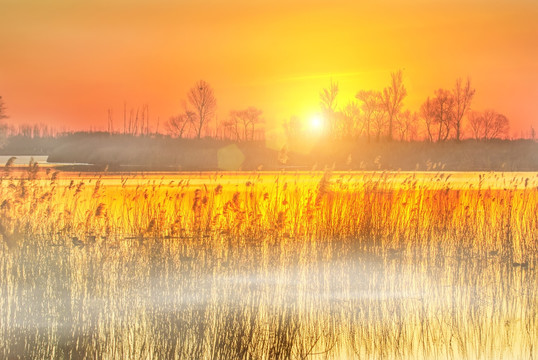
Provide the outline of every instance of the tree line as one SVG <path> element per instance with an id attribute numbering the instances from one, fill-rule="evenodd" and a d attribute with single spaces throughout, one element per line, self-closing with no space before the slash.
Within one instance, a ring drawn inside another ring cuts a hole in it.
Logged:
<path id="1" fill-rule="evenodd" d="M 324 136 L 333 140 L 400 141 L 410 141 L 425 140 L 431 142 L 439 142 L 469 138 L 484 140 L 508 137 L 510 126 L 508 118 L 494 110 L 474 111 L 471 107 L 476 90 L 472 87 L 470 79 L 457 79 L 452 89 L 438 89 L 422 103 L 418 111 L 411 111 L 403 106 L 408 93 L 403 81 L 403 74 L 400 70 L 390 74 L 390 84 L 381 90 L 359 90 L 354 97 L 343 106 L 338 105 L 339 86 L 337 82 L 331 81 L 328 87 L 322 89 L 319 95 L 320 112 L 325 123 Z M 180 113 L 169 118 L 164 125 L 166 133 L 171 137 L 184 138 L 197 138 L 208 137 L 238 141 L 248 141 L 261 140 L 265 138 L 263 111 L 253 105 L 243 109 L 229 111 L 225 118 L 219 121 L 216 117 L 217 101 L 214 90 L 208 82 L 200 80 L 188 90 Z M 128 110 L 124 104 L 123 119 L 123 130 L 114 130 L 112 112 L 108 110 L 108 119 L 107 132 L 134 135 L 150 135 L 159 133 L 159 124 L 152 130 L 150 126 L 149 106 Z M 18 130 L 12 130 L 11 134 L 33 137 L 53 136 L 59 132 L 45 125 L 20 125 Z M 288 121 L 284 121 L 282 125 L 289 139 L 306 136 L 303 122 L 297 117 L 291 117 Z M 7 118 L 4 102 L 0 96 L 0 120 Z M 7 126 L 2 123 L 4 135 L 8 130 Z M 532 135 L 534 139 L 534 132 L 531 128 Z"/>
<path id="2" fill-rule="evenodd" d="M 321 115 L 325 122 L 325 136 L 334 140 L 355 140 L 364 139 L 369 142 L 387 140 L 409 141 L 424 140 L 432 142 L 439 142 L 469 138 L 484 140 L 508 137 L 510 126 L 508 118 L 494 110 L 474 111 L 471 107 L 476 90 L 472 87 L 470 79 L 457 79 L 452 89 L 438 89 L 422 103 L 417 112 L 404 108 L 404 101 L 407 96 L 407 90 L 403 82 L 403 74 L 401 70 L 390 74 L 390 84 L 382 90 L 359 90 L 354 98 L 343 106 L 338 106 L 339 84 L 333 81 L 319 93 Z M 177 137 L 192 137 L 199 138 L 204 135 L 239 141 L 249 141 L 264 138 L 263 111 L 253 106 L 240 110 L 231 110 L 223 121 L 215 122 L 213 133 L 208 128 L 215 115 L 216 99 L 213 89 L 207 82 L 201 80 L 190 89 L 182 113 L 169 119 L 165 126 L 169 135 Z M 299 117 L 292 117 L 282 124 L 288 137 L 292 139 L 298 137 L 305 136 L 304 125 Z"/>
<path id="3" fill-rule="evenodd" d="M 216 110 L 217 103 L 213 88 L 205 80 L 200 80 L 187 92 L 187 101 L 183 102 L 183 111 L 178 115 L 171 117 L 166 124 L 166 129 L 169 135 L 180 138 L 189 137 L 200 138 L 204 135 L 224 139 L 228 139 L 236 141 L 245 141 L 262 140 L 264 137 L 264 130 L 261 126 L 264 122 L 263 116 L 263 111 L 258 108 L 253 106 L 240 110 L 231 110 L 225 120 L 218 122 L 214 119 Z M 210 125 L 213 120 L 215 120 L 214 132 L 211 134 Z"/>
<path id="4" fill-rule="evenodd" d="M 332 82 L 320 92 L 320 104 L 322 113 L 328 124 L 329 136 L 335 139 L 356 139 L 363 138 L 368 141 L 393 140 L 405 141 L 426 140 L 432 142 L 441 142 L 449 140 L 460 140 L 467 138 L 486 140 L 497 138 L 507 138 L 509 133 L 509 121 L 506 116 L 490 109 L 483 111 L 472 111 L 471 106 L 476 90 L 472 87 L 470 79 L 457 79 L 452 89 L 438 89 L 422 103 L 417 112 L 404 108 L 404 101 L 408 93 L 403 82 L 402 70 L 391 73 L 391 83 L 381 91 L 371 90 L 361 90 L 356 93 L 355 98 L 341 108 L 337 108 L 338 83 Z"/>

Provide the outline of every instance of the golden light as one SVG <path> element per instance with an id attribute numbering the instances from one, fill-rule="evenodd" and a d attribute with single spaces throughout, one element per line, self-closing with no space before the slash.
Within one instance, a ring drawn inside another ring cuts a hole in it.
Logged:
<path id="1" fill-rule="evenodd" d="M 316 115 L 312 117 L 309 122 L 309 127 L 310 131 L 317 133 L 321 133 L 323 131 L 324 123 L 323 119 L 320 115 Z"/>

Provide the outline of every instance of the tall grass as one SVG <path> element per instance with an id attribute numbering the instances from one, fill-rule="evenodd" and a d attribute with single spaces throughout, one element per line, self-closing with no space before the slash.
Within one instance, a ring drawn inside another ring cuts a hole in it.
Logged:
<path id="1" fill-rule="evenodd" d="M 65 174 L 32 166 L 23 171 L 6 167 L 0 185 L 0 323 L 0 355 L 39 358 L 267 358 L 533 358 L 538 339 L 536 277 L 538 230 L 538 178 L 528 174 L 478 174 L 466 177 L 457 174 L 339 173 L 330 172 L 223 174 Z"/>

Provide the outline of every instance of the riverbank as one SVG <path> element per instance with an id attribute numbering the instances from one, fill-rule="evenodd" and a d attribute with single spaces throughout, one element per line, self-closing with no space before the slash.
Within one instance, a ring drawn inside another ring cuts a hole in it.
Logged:
<path id="1" fill-rule="evenodd" d="M 237 170 L 279 170 L 283 169 L 306 170 L 329 168 L 342 171 L 357 170 L 427 171 L 432 170 L 461 171 L 538 171 L 538 143 L 530 140 L 503 140 L 483 141 L 467 140 L 459 142 L 430 143 L 426 142 L 382 142 L 370 143 L 358 141 L 322 141 L 299 144 L 292 144 L 288 147 L 276 148 L 264 142 L 235 142 L 210 139 L 175 139 L 163 136 L 139 137 L 96 133 L 98 134 L 72 134 L 52 139 L 8 139 L 0 155 L 37 155 L 47 156 L 47 162 L 68 170 L 73 166 L 78 170 L 83 169 L 78 165 L 68 165 L 84 163 L 91 170 L 109 169 L 114 170 L 190 171 Z"/>

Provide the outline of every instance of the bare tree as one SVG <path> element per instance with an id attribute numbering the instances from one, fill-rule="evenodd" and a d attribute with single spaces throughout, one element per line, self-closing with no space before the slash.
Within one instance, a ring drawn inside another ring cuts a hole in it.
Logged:
<path id="1" fill-rule="evenodd" d="M 324 88 L 320 93 L 320 102 L 321 108 L 325 118 L 329 124 L 329 127 L 331 136 L 335 137 L 337 136 L 336 131 L 337 126 L 336 121 L 336 115 L 337 103 L 336 99 L 339 91 L 339 87 L 338 83 L 331 80 L 330 84 L 328 88 Z"/>
<path id="2" fill-rule="evenodd" d="M 383 90 L 382 97 L 382 103 L 384 107 L 388 117 L 388 139 L 391 140 L 393 139 L 393 133 L 394 123 L 398 115 L 401 110 L 403 103 L 403 99 L 407 96 L 407 91 L 403 83 L 402 75 L 402 71 L 400 70 L 391 74 L 391 85 Z"/>
<path id="3" fill-rule="evenodd" d="M 468 115 L 468 119 L 469 129 L 473 138 L 477 140 L 481 138 L 482 129 L 482 125 L 483 121 L 481 112 L 475 111 L 471 111 Z"/>
<path id="4" fill-rule="evenodd" d="M 452 93 L 454 101 L 454 112 L 453 125 L 455 132 L 455 138 L 458 142 L 461 138 L 462 134 L 462 124 L 464 116 L 470 108 L 471 102 L 473 97 L 475 93 L 475 89 L 471 88 L 470 81 L 468 77 L 465 83 L 466 84 L 462 84 L 462 78 L 457 78 L 456 85 Z"/>
<path id="5" fill-rule="evenodd" d="M 474 111 L 469 114 L 469 125 L 472 135 L 476 139 L 487 140 L 507 137 L 509 130 L 509 121 L 506 116 L 493 110 L 486 110 L 482 112 L 478 112 Z"/>
<path id="6" fill-rule="evenodd" d="M 379 137 L 384 126 L 384 109 L 382 105 L 382 95 L 380 92 L 369 90 L 368 91 L 362 90 L 355 95 L 357 99 L 362 102 L 361 106 L 362 110 L 362 127 L 367 138 L 367 141 L 370 142 L 373 129 L 374 129 L 374 121 L 377 129 L 377 137 Z"/>
<path id="7" fill-rule="evenodd" d="M 141 135 L 145 135 L 149 134 L 149 105 L 143 105 L 142 107 L 132 108 L 129 111 L 127 117 L 127 108 L 126 103 L 124 103 L 123 124 L 124 122 L 123 134 L 126 134 L 134 136 Z M 112 115 L 109 111 L 109 129 L 111 129 L 112 119 Z"/>
<path id="8" fill-rule="evenodd" d="M 284 121 L 283 124 L 282 123 L 285 132 L 288 144 L 291 144 L 298 140 L 302 135 L 301 127 L 301 123 L 298 117 L 296 116 L 292 116 L 288 121 Z"/>
<path id="9" fill-rule="evenodd" d="M 242 133 L 240 129 L 241 129 L 241 120 L 239 117 L 239 113 L 237 110 L 233 110 L 231 111 L 230 111 L 228 120 L 224 123 L 225 128 L 227 133 L 229 134 L 229 138 L 236 141 L 240 141 Z"/>
<path id="10" fill-rule="evenodd" d="M 2 120 L 8 118 L 7 114 L 6 113 L 6 108 L 4 104 L 4 102 L 1 96 L 0 97 L 0 149 L 4 145 L 8 130 L 8 126 L 2 122 Z"/>
<path id="11" fill-rule="evenodd" d="M 6 113 L 6 108 L 4 102 L 2 98 L 2 96 L 0 96 L 0 120 L 2 120 L 8 118 L 7 114 Z"/>
<path id="12" fill-rule="evenodd" d="M 253 106 L 243 110 L 234 110 L 230 111 L 229 120 L 224 123 L 225 130 L 230 136 L 232 138 L 238 141 L 242 140 L 246 141 L 250 141 L 254 140 L 257 125 L 263 122 L 262 116 L 263 111 Z"/>
<path id="13" fill-rule="evenodd" d="M 188 136 L 190 131 L 194 128 L 195 124 L 195 113 L 186 109 L 185 112 L 179 115 L 170 118 L 166 125 L 167 132 L 172 136 L 180 138 L 183 138 L 184 136 Z"/>
<path id="14" fill-rule="evenodd" d="M 421 106 L 420 111 L 420 115 L 424 122 L 426 131 L 427 140 L 433 143 L 434 139 L 434 130 L 435 126 L 434 125 L 436 117 L 435 114 L 433 101 L 428 97 L 425 102 Z"/>
<path id="15" fill-rule="evenodd" d="M 257 125 L 263 122 L 262 115 L 263 111 L 255 107 L 251 106 L 241 112 L 241 116 L 243 119 L 244 129 L 245 137 L 244 135 L 245 140 L 254 140 L 255 130 Z"/>
<path id="16" fill-rule="evenodd" d="M 211 120 L 215 113 L 216 107 L 216 98 L 213 90 L 209 84 L 203 80 L 201 80 L 190 89 L 188 93 L 188 99 L 194 110 L 195 116 L 196 114 L 195 127 L 196 136 L 199 140 L 201 138 L 202 130 Z"/>
<path id="17" fill-rule="evenodd" d="M 436 123 L 438 124 L 437 141 L 444 141 L 448 139 L 450 135 L 450 130 L 452 126 L 454 117 L 454 99 L 452 95 L 449 91 L 442 89 L 438 89 L 435 93 L 435 107 Z"/>
<path id="18" fill-rule="evenodd" d="M 352 139 L 357 138 L 361 136 L 364 129 L 361 127 L 359 122 L 360 120 L 361 111 L 359 106 L 356 101 L 351 101 L 341 110 L 341 128 L 342 138 Z"/>
<path id="19" fill-rule="evenodd" d="M 382 134 L 388 134 L 388 117 L 385 108 L 380 103 L 379 106 L 373 114 L 372 121 L 372 130 L 375 137 L 375 141 L 378 142 L 381 140 L 384 135 Z"/>
<path id="20" fill-rule="evenodd" d="M 504 115 L 496 112 L 492 110 L 486 110 L 484 113 L 486 133 L 486 139 L 497 139 L 504 138 L 508 137 L 509 131 L 509 122 L 508 118 Z"/>
<path id="21" fill-rule="evenodd" d="M 232 140 L 239 141 L 240 137 L 239 128 L 239 119 L 231 112 L 228 120 L 221 122 L 223 137 L 224 139 L 228 139 Z"/>
<path id="22" fill-rule="evenodd" d="M 248 119 L 244 110 L 231 110 L 230 113 L 230 122 L 232 122 L 235 135 L 235 141 L 244 141 L 248 140 Z"/>
<path id="23" fill-rule="evenodd" d="M 114 130 L 113 121 L 113 113 L 112 109 L 109 108 L 107 111 L 108 118 L 107 127 L 107 133 L 109 134 L 113 134 Z"/>
<path id="24" fill-rule="evenodd" d="M 400 113 L 397 119 L 396 123 L 396 127 L 400 142 L 401 141 L 413 141 L 417 139 L 418 133 L 418 116 L 416 112 L 411 113 L 410 109 Z"/>
<path id="25" fill-rule="evenodd" d="M 429 142 L 430 141 L 444 141 L 448 139 L 450 135 L 450 130 L 453 125 L 454 113 L 454 99 L 450 91 L 443 89 L 439 89 L 435 91 L 435 96 L 433 99 L 427 98 L 426 102 L 421 105 L 421 116 L 425 123 Z"/>

